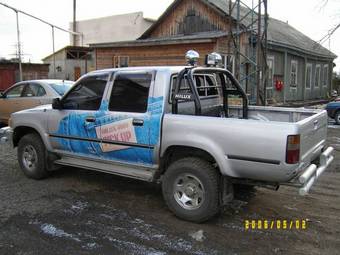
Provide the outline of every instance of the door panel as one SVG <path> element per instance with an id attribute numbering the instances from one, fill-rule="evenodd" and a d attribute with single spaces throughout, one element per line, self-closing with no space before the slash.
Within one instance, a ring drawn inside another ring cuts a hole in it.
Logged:
<path id="1" fill-rule="evenodd" d="M 154 80 L 154 73 L 140 72 L 125 72 L 116 73 L 113 84 L 107 109 L 100 121 L 100 128 L 97 129 L 97 133 L 102 141 L 101 149 L 103 158 L 113 160 L 130 163 L 134 163 L 150 165 L 154 164 L 152 155 L 154 144 L 150 144 L 151 120 L 152 118 L 149 109 L 152 103 L 152 94 L 150 89 L 151 85 Z"/>
<path id="2" fill-rule="evenodd" d="M 4 98 L 0 99 L 0 117 L 3 122 L 7 123 L 9 118 L 11 114 L 20 110 L 20 105 L 22 93 L 24 88 L 25 84 L 20 84 L 6 91 L 6 98 Z"/>
<path id="3" fill-rule="evenodd" d="M 48 126 L 50 136 L 52 137 L 52 149 L 64 151 L 87 156 L 100 157 L 101 155 L 100 141 L 98 138 L 96 130 L 98 126 L 99 120 L 101 113 L 100 109 L 103 95 L 105 90 L 108 78 L 108 74 L 101 75 L 96 75 L 88 76 L 79 81 L 62 100 L 63 110 L 58 110 L 54 109 L 50 110 Z"/>

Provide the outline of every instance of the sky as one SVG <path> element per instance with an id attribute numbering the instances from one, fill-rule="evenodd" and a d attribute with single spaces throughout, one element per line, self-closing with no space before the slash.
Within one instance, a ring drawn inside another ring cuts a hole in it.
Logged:
<path id="1" fill-rule="evenodd" d="M 340 0 L 268 0 L 269 16 L 279 19 L 288 23 L 314 40 L 318 41 L 327 34 L 328 30 L 340 23 Z M 86 0 L 77 0 L 77 20 L 81 20 L 95 18 L 139 11 L 143 11 L 145 17 L 157 19 L 172 2 L 173 0 L 100 0 L 93 1 Z M 52 52 L 52 32 L 50 27 L 23 15 L 19 15 L 19 19 L 21 35 L 21 39 L 25 61 L 40 62 L 42 58 L 48 55 Z M 47 0 L 31 0 L 27 1 L 19 0 L 0 0 L 0 2 L 4 3 L 39 17 L 55 25 L 68 29 L 73 17 L 73 0 L 68 0 L 49 1 Z M 17 40 L 16 27 L 16 19 L 15 12 L 0 5 L 0 58 L 4 57 L 8 58 L 15 57 Z M 340 56 L 340 30 L 335 32 L 330 41 L 326 41 L 323 45 L 337 55 Z M 62 32 L 55 30 L 55 46 L 56 50 L 61 48 L 69 44 L 69 34 Z M 334 70 L 340 73 L 340 57 L 335 60 L 337 65 Z M 257 0 L 243 0 L 250 5 L 252 1 L 257 2 Z"/>

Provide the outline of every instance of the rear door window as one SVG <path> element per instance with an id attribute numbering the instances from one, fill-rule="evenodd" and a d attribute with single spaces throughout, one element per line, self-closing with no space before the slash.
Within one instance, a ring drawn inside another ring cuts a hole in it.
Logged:
<path id="1" fill-rule="evenodd" d="M 153 76 L 152 73 L 120 73 L 116 75 L 116 77 L 113 86 L 110 99 L 109 108 L 110 111 L 122 112 L 141 113 L 145 113 L 147 110 L 148 100 L 149 96 L 149 92 Z"/>
<path id="2" fill-rule="evenodd" d="M 41 85 L 37 84 L 29 83 L 25 88 L 23 93 L 23 97 L 40 97 L 46 95 L 46 91 L 45 90 Z"/>

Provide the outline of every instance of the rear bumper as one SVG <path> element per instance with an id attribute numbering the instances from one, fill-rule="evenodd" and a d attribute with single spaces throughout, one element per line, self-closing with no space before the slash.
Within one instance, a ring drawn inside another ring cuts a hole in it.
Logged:
<path id="1" fill-rule="evenodd" d="M 13 131 L 10 127 L 5 127 L 0 129 L 0 144 L 8 144 L 12 145 L 12 141 Z"/>
<path id="2" fill-rule="evenodd" d="M 295 178 L 290 182 L 282 185 L 296 186 L 299 187 L 299 195 L 303 196 L 307 195 L 309 191 L 313 185 L 319 177 L 328 167 L 332 162 L 334 160 L 334 156 L 332 154 L 334 150 L 334 148 L 333 147 L 329 147 L 323 152 L 322 152 L 319 158 L 319 163 L 318 165 L 314 164 L 310 164 L 298 177 Z"/>

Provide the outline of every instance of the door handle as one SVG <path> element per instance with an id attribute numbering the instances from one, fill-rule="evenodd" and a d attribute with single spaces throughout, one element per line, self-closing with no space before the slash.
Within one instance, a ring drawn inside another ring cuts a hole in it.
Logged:
<path id="1" fill-rule="evenodd" d="M 135 126 L 143 126 L 144 124 L 144 120 L 142 119 L 133 119 L 132 125 L 133 124 Z"/>
<path id="2" fill-rule="evenodd" d="M 96 118 L 94 117 L 86 117 L 85 121 L 89 123 L 94 123 L 96 120 Z"/>

